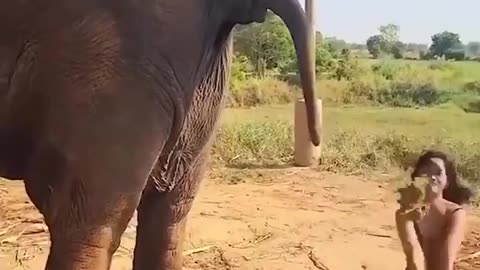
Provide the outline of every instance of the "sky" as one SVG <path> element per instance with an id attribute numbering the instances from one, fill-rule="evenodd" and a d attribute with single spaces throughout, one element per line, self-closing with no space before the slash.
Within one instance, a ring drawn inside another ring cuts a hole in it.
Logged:
<path id="1" fill-rule="evenodd" d="M 393 23 L 400 26 L 400 39 L 404 42 L 409 42 L 430 44 L 432 35 L 439 32 L 446 31 L 454 32 L 459 34 L 462 42 L 467 43 L 471 41 L 480 41 L 480 0 L 316 0 L 316 28 L 325 36 L 330 37 L 334 36 L 348 42 L 365 43 L 368 37 L 378 33 L 379 26 Z M 303 5 L 305 0 L 299 0 Z"/>

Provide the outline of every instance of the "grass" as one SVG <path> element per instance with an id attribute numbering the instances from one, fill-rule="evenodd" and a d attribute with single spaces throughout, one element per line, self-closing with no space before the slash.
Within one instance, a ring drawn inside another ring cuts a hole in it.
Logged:
<path id="1" fill-rule="evenodd" d="M 473 183 L 478 184 L 480 179 L 480 136 L 480 114 L 469 114 L 452 104 L 428 108 L 401 108 L 348 106 L 336 107 L 324 107 L 323 112 L 323 136 L 322 159 L 319 169 L 346 174 L 360 174 L 373 171 L 386 172 L 411 165 L 423 149 L 434 148 L 446 151 L 457 160 L 459 171 L 463 177 Z M 213 151 L 214 160 L 227 166 L 235 168 L 277 166 L 291 164 L 293 151 L 293 105 L 264 106 L 252 109 L 227 109 L 223 115 L 222 124 Z"/>
<path id="2" fill-rule="evenodd" d="M 366 105 L 378 105 L 394 107 L 405 107 L 432 106 L 440 104 L 453 103 L 468 112 L 479 112 L 480 84 L 480 62 L 417 61 L 409 60 L 381 60 L 353 59 L 346 63 L 346 67 L 341 73 L 346 76 L 339 80 L 329 77 L 330 73 L 320 75 L 317 84 L 317 88 L 325 103 L 339 105 L 347 104 Z M 252 107 L 260 105 L 288 103 L 301 96 L 299 75 L 290 74 L 286 76 L 260 78 L 240 76 L 242 78 L 232 80 L 232 87 L 229 103 L 229 107 Z"/>
<path id="3" fill-rule="evenodd" d="M 453 137 L 457 139 L 476 140 L 480 141 L 480 115 L 476 114 L 469 114 L 464 112 L 455 106 L 449 104 L 430 108 L 402 108 L 355 106 L 323 107 L 323 123 L 325 139 L 341 130 L 355 130 L 364 134 L 393 134 L 419 137 L 435 137 L 442 136 Z M 278 121 L 284 121 L 293 125 L 293 115 L 294 107 L 291 103 L 287 105 L 280 105 L 264 106 L 253 109 L 235 108 L 231 108 L 226 110 L 223 116 L 223 121 L 224 125 L 229 125 L 247 122 L 267 120 Z"/>

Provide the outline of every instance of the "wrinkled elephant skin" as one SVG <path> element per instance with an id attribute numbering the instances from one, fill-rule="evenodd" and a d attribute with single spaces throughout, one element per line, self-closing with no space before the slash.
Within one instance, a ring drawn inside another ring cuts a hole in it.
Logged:
<path id="1" fill-rule="evenodd" d="M 296 48 L 312 143 L 318 146 L 319 140 L 315 115 L 314 70 L 310 55 L 310 30 L 298 0 L 26 0 L 1 2 L 0 11 L 0 175 L 6 178 L 23 180 L 29 197 L 44 217 L 50 232 L 51 246 L 46 268 L 50 270 L 110 269 L 112 255 L 118 248 L 121 236 L 134 212 L 138 208 L 138 226 L 133 268 L 139 270 L 182 269 L 182 246 L 187 217 L 202 177 L 209 149 L 226 96 L 231 62 L 232 46 L 231 30 L 235 25 L 263 21 L 268 8 L 279 15 L 289 28 Z"/>

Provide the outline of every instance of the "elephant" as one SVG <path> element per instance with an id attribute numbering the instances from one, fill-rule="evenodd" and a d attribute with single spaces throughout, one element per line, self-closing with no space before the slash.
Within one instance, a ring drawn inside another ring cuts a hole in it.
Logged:
<path id="1" fill-rule="evenodd" d="M 296 50 L 311 143 L 319 146 L 320 140 L 316 114 L 311 28 L 297 0 L 26 0 L 22 1 L 3 1 L 0 6 L 0 177 L 23 181 L 29 198 L 42 215 L 49 230 L 51 243 L 45 269 L 52 270 L 110 269 L 113 255 L 119 246 L 122 235 L 136 209 L 138 213 L 137 235 L 132 266 L 136 270 L 182 270 L 182 250 L 187 218 L 204 173 L 209 151 L 227 95 L 232 57 L 232 29 L 239 24 L 262 23 L 269 9 L 280 16 L 290 31 Z"/>

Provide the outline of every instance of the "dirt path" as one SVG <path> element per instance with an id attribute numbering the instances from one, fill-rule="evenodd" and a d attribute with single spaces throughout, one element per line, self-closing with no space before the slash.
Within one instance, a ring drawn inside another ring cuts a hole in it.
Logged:
<path id="1" fill-rule="evenodd" d="M 403 256 L 395 233 L 393 215 L 396 205 L 391 183 L 375 180 L 318 173 L 312 170 L 283 169 L 271 171 L 255 172 L 236 184 L 220 184 L 213 180 L 205 181 L 190 216 L 185 250 L 212 247 L 201 252 L 186 256 L 185 269 L 316 269 L 312 261 L 317 260 L 332 270 L 376 269 L 381 270 L 393 270 L 404 269 Z M 43 269 L 49 244 L 47 234 L 42 231 L 41 218 L 24 193 L 22 182 L 0 182 L 0 264 L 5 270 L 16 269 Z M 115 255 L 112 269 L 131 269 L 131 259 L 135 236 L 135 218 L 124 235 L 121 247 Z M 480 216 L 475 209 L 470 217 L 470 232 L 461 254 L 469 254 L 480 250 Z M 480 261 L 460 262 L 458 269 L 478 269 Z M 35 233 L 16 237 L 25 228 Z"/>

